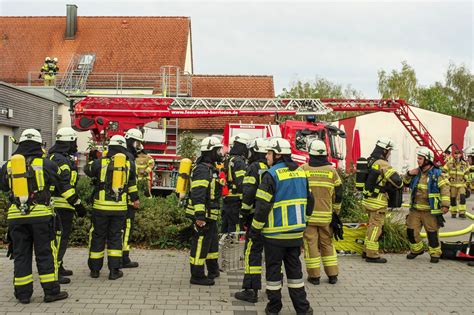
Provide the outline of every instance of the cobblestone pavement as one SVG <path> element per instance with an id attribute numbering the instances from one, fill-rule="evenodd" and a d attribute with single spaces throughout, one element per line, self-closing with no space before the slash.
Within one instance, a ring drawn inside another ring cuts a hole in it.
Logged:
<path id="1" fill-rule="evenodd" d="M 88 275 L 88 270 L 86 262 L 87 249 L 75 248 L 69 250 L 66 256 L 66 267 L 74 270 L 71 284 L 62 286 L 70 295 L 69 299 L 49 304 L 42 303 L 43 294 L 35 273 L 35 290 L 31 304 L 27 305 L 18 304 L 12 294 L 12 262 L 6 259 L 4 251 L 0 251 L 0 314 L 88 313 L 108 314 L 112 313 L 127 314 L 262 314 L 265 306 L 265 297 L 261 295 L 259 303 L 251 304 L 235 300 L 231 295 L 240 289 L 242 276 L 239 272 L 223 273 L 214 287 L 190 286 L 189 281 L 189 267 L 187 261 L 187 252 L 166 250 L 132 250 L 132 257 L 141 263 L 138 269 L 124 269 L 124 278 L 114 281 L 107 280 L 108 271 L 104 270 L 99 279 L 91 279 Z M 473 314 L 474 269 L 461 262 L 451 261 L 442 261 L 438 264 L 429 264 L 429 256 L 425 254 L 412 261 L 407 261 L 404 255 L 386 255 L 389 261 L 386 265 L 369 265 L 357 256 L 340 256 L 340 281 L 335 285 L 327 284 L 327 278 L 323 277 L 321 286 L 306 285 L 308 296 L 316 314 L 328 313 L 333 314 L 404 313 L 433 314 L 437 313 L 466 314 Z M 284 307 L 281 314 L 294 314 L 285 285 L 284 291 Z"/>

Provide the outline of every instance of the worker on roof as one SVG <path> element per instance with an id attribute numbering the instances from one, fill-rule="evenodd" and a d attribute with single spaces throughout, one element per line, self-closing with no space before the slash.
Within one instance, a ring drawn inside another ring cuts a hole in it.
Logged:
<path id="1" fill-rule="evenodd" d="M 50 57 L 46 57 L 43 65 L 40 71 L 40 73 L 39 78 L 43 78 L 44 82 L 44 86 L 55 86 L 55 79 L 56 75 L 59 70 L 59 68 L 57 64 L 58 60 L 57 58 L 51 59 Z"/>
<path id="2" fill-rule="evenodd" d="M 229 153 L 229 157 L 225 160 L 225 170 L 229 194 L 224 196 L 222 212 L 222 233 L 229 233 L 241 231 L 241 223 L 239 217 L 240 210 L 242 205 L 242 194 L 243 182 L 247 168 L 246 159 L 248 155 L 248 151 L 247 144 L 250 139 L 249 135 L 244 133 L 240 133 L 232 138 L 232 147 Z"/>
<path id="3" fill-rule="evenodd" d="M 304 258 L 308 274 L 308 281 L 315 285 L 320 285 L 320 266 L 322 261 L 325 272 L 329 279 L 329 284 L 336 284 L 338 274 L 337 255 L 334 247 L 332 243 L 332 238 L 335 231 L 336 238 L 342 235 L 342 224 L 338 216 L 341 207 L 342 197 L 342 182 L 337 171 L 328 160 L 328 155 L 326 146 L 324 142 L 320 140 L 314 140 L 310 142 L 308 149 L 310 157 L 309 162 L 300 167 L 305 171 L 309 181 L 309 185 L 315 199 L 315 202 L 312 214 L 308 219 L 308 224 L 304 233 Z"/>
<path id="4" fill-rule="evenodd" d="M 140 263 L 130 260 L 130 243 L 132 238 L 136 208 L 134 206 L 133 200 L 128 199 L 128 204 L 126 216 L 124 223 L 123 230 L 123 243 L 122 268 L 137 268 Z M 128 160 L 134 165 L 137 171 L 136 175 L 138 176 L 138 168 L 136 159 L 138 154 L 143 148 L 143 140 L 144 142 L 143 134 L 141 131 L 135 128 L 133 128 L 126 131 L 124 136 L 126 140 L 127 153 L 126 151 Z M 150 189 L 149 184 L 148 185 L 148 189 Z"/>
<path id="5" fill-rule="evenodd" d="M 8 228 L 8 234 L 12 241 L 12 253 L 14 260 L 14 296 L 23 304 L 28 304 L 33 293 L 32 259 L 34 250 L 40 282 L 44 292 L 44 302 L 52 302 L 68 298 L 68 293 L 60 290 L 60 285 L 58 281 L 57 256 L 57 250 L 58 242 L 55 236 L 59 225 L 50 204 L 52 186 L 72 207 L 78 200 L 77 194 L 71 193 L 70 186 L 66 179 L 60 176 L 60 170 L 56 164 L 47 158 L 43 158 L 42 139 L 40 132 L 34 129 L 27 129 L 22 132 L 17 149 L 9 161 L 3 165 L 0 171 L 0 190 L 7 192 L 11 203 L 7 216 Z"/>
<path id="6" fill-rule="evenodd" d="M 430 263 L 438 263 L 441 255 L 441 248 L 439 243 L 438 234 L 439 228 L 444 226 L 444 221 L 443 214 L 448 213 L 449 197 L 449 182 L 446 174 L 442 174 L 442 172 L 434 163 L 434 155 L 432 151 L 426 147 L 420 147 L 417 151 L 417 159 L 418 167 L 407 172 L 404 176 L 403 180 L 405 184 L 410 187 L 411 194 L 410 201 L 410 212 L 406 218 L 407 232 L 407 236 L 410 243 L 410 252 L 407 256 L 407 259 L 413 259 L 424 253 L 424 245 L 420 235 L 423 226 L 427 234 L 429 253 L 431 257 Z"/>
<path id="7" fill-rule="evenodd" d="M 291 144 L 284 138 L 274 138 L 269 140 L 266 157 L 270 169 L 263 174 L 261 183 L 256 193 L 256 200 L 255 213 L 249 234 L 252 241 L 258 239 L 262 234 L 265 253 L 266 277 L 266 288 L 268 303 L 265 310 L 266 314 L 278 314 L 282 308 L 282 266 L 283 260 L 287 279 L 289 295 L 297 314 L 313 314 L 305 289 L 300 256 L 303 243 L 303 232 L 306 227 L 306 217 L 312 215 L 314 201 L 305 173 L 291 158 Z"/>
<path id="8" fill-rule="evenodd" d="M 48 158 L 57 164 L 60 171 L 60 175 L 68 184 L 68 193 L 72 196 L 76 196 L 77 200 L 74 205 L 70 205 L 61 195 L 57 188 L 52 192 L 54 209 L 61 223 L 61 229 L 59 249 L 58 253 L 59 277 L 59 281 L 62 285 L 70 282 L 70 279 L 65 277 L 73 275 L 72 271 L 64 268 L 63 260 L 68 244 L 69 239 L 72 229 L 74 213 L 81 217 L 86 216 L 86 211 L 81 201 L 77 196 L 76 186 L 77 182 L 77 168 L 74 157 L 77 152 L 77 135 L 76 131 L 69 127 L 64 127 L 57 131 L 55 144 L 49 149 Z"/>
<path id="9" fill-rule="evenodd" d="M 123 227 L 127 212 L 127 206 L 128 202 L 132 202 L 135 209 L 139 207 L 138 193 L 136 183 L 136 173 L 135 164 L 128 159 L 126 141 L 124 137 L 119 135 L 115 135 L 110 138 L 107 156 L 91 161 L 84 169 L 86 175 L 94 179 L 96 184 L 94 194 L 91 235 L 89 247 L 89 256 L 88 265 L 90 269 L 90 276 L 93 278 L 98 278 L 102 269 L 105 252 L 105 247 L 107 244 L 107 250 L 109 274 L 109 280 L 115 280 L 123 276 L 122 267 L 123 233 Z"/>
<path id="10" fill-rule="evenodd" d="M 368 226 L 364 244 L 364 250 L 362 256 L 368 263 L 387 263 L 387 259 L 380 257 L 379 250 L 379 238 L 381 234 L 388 206 L 388 189 L 400 189 L 403 185 L 402 178 L 388 162 L 389 157 L 394 147 L 394 143 L 391 139 L 383 137 L 378 140 L 373 151 L 368 159 L 368 166 L 369 172 L 363 188 L 363 205 L 368 214 Z"/>
<path id="11" fill-rule="evenodd" d="M 456 218 L 458 211 L 459 213 L 459 218 L 466 218 L 466 186 L 468 182 L 469 172 L 469 166 L 467 162 L 463 159 L 463 154 L 461 150 L 457 149 L 454 152 L 453 158 L 447 161 L 442 170 L 448 175 L 450 184 L 450 206 L 449 210 L 451 213 L 452 218 Z M 457 204 L 459 199 L 459 205 Z"/>
<path id="12" fill-rule="evenodd" d="M 249 163 L 243 182 L 243 188 L 242 207 L 240 213 L 242 217 L 242 221 L 246 234 L 246 238 L 244 254 L 244 260 L 245 268 L 243 284 L 242 285 L 243 291 L 235 293 L 234 298 L 252 303 L 258 302 L 258 292 L 261 288 L 262 257 L 263 249 L 263 240 L 261 236 L 256 237 L 252 240 L 248 236 L 255 210 L 255 202 L 257 189 L 260 184 L 263 173 L 268 169 L 266 157 L 267 147 L 267 140 L 262 138 L 258 138 L 250 141 L 248 146 L 250 154 Z"/>
<path id="13" fill-rule="evenodd" d="M 215 165 L 223 161 L 222 151 L 223 145 L 218 137 L 211 136 L 203 139 L 200 147 L 201 155 L 196 161 L 191 173 L 191 182 L 188 203 L 186 207 L 186 216 L 193 221 L 194 232 L 191 240 L 190 261 L 191 277 L 189 283 L 199 285 L 215 285 L 214 279 L 220 276 L 218 261 L 219 249 L 217 223 L 219 212 L 221 195 L 223 186 L 219 177 L 219 171 Z M 205 264 L 208 272 L 206 276 L 204 266 Z"/>

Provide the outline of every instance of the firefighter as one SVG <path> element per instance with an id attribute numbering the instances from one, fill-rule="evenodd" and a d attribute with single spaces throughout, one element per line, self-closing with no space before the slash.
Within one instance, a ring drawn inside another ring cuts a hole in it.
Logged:
<path id="1" fill-rule="evenodd" d="M 470 146 L 465 152 L 468 159 L 469 167 L 469 172 L 467 185 L 466 185 L 469 191 L 469 196 L 474 190 L 474 146 Z"/>
<path id="2" fill-rule="evenodd" d="M 154 159 L 149 155 L 142 149 L 138 153 L 136 159 L 136 164 L 138 179 L 143 185 L 138 185 L 145 187 L 144 193 L 146 197 L 151 198 L 151 177 L 154 166 Z"/>
<path id="3" fill-rule="evenodd" d="M 337 255 L 335 249 L 332 243 L 333 229 L 335 222 L 332 225 L 333 216 L 337 216 L 341 208 L 342 196 L 342 182 L 336 170 L 328 160 L 326 146 L 324 142 L 320 140 L 313 140 L 310 144 L 308 148 L 310 158 L 309 163 L 302 165 L 302 169 L 306 172 L 311 190 L 315 199 L 315 204 L 313 210 L 312 216 L 308 218 L 308 224 L 304 233 L 304 258 L 308 274 L 308 282 L 316 285 L 320 285 L 320 266 L 322 261 L 326 275 L 328 276 L 330 284 L 336 284 L 338 274 Z M 333 220 L 337 222 L 337 217 Z"/>
<path id="4" fill-rule="evenodd" d="M 453 158 L 448 161 L 444 166 L 443 171 L 448 175 L 450 184 L 450 206 L 449 210 L 451 213 L 452 218 L 456 218 L 458 211 L 459 213 L 459 218 L 466 218 L 465 211 L 466 213 L 466 186 L 468 181 L 469 171 L 469 166 L 467 162 L 463 159 L 463 155 L 461 150 L 455 149 Z M 459 206 L 457 201 L 459 198 Z"/>
<path id="5" fill-rule="evenodd" d="M 305 173 L 291 158 L 291 147 L 289 142 L 282 138 L 274 138 L 269 140 L 266 158 L 270 169 L 263 174 L 261 183 L 256 193 L 255 212 L 249 235 L 252 241 L 257 239 L 261 233 L 263 237 L 266 269 L 266 293 L 269 301 L 265 310 L 267 314 L 278 314 L 282 307 L 282 264 L 283 260 L 288 283 L 289 294 L 297 314 L 312 314 L 313 311 L 306 297 L 301 263 L 299 258 L 303 241 L 303 232 L 306 226 L 306 217 L 312 214 L 314 202 Z"/>
<path id="6" fill-rule="evenodd" d="M 218 245 L 217 222 L 219 213 L 222 184 L 215 164 L 222 162 L 222 144 L 218 137 L 211 136 L 203 139 L 200 146 L 201 156 L 197 159 L 191 174 L 191 181 L 189 197 L 186 212 L 187 217 L 193 220 L 193 224 L 194 232 L 191 240 L 190 261 L 190 268 L 191 274 L 190 283 L 198 285 L 214 285 L 214 279 L 220 276 L 218 261 Z M 206 265 L 208 273 L 205 275 L 204 265 Z"/>
<path id="7" fill-rule="evenodd" d="M 232 147 L 229 153 L 229 156 L 225 164 L 225 170 L 227 177 L 227 185 L 229 189 L 228 195 L 224 197 L 222 212 L 222 233 L 226 233 L 239 232 L 241 229 L 239 215 L 242 204 L 242 185 L 245 175 L 247 166 L 246 164 L 246 160 L 248 153 L 247 144 L 250 139 L 248 135 L 244 133 L 240 133 L 233 138 Z"/>
<path id="8" fill-rule="evenodd" d="M 58 217 L 61 224 L 60 244 L 58 253 L 59 277 L 59 282 L 62 284 L 70 283 L 70 279 L 65 277 L 73 275 L 72 271 L 64 268 L 63 259 L 67 248 L 70 235 L 72 228 L 73 219 L 75 213 L 81 217 L 85 216 L 86 211 L 78 196 L 76 191 L 77 175 L 77 167 L 74 160 L 74 156 L 77 152 L 77 134 L 71 127 L 66 127 L 58 130 L 55 144 L 50 148 L 48 158 L 57 164 L 61 173 L 60 175 L 68 185 L 68 192 L 77 199 L 76 204 L 73 206 L 68 203 L 66 199 L 62 197 L 57 189 L 53 192 L 53 201 L 54 209 Z"/>
<path id="9" fill-rule="evenodd" d="M 410 211 L 406 219 L 407 231 L 407 236 L 410 243 L 410 252 L 407 256 L 407 259 L 413 259 L 424 253 L 423 244 L 420 233 L 423 226 L 427 233 L 431 263 L 438 263 L 441 255 L 441 249 L 438 237 L 439 228 L 444 226 L 444 221 L 443 214 L 447 214 L 450 201 L 449 197 L 450 193 L 449 182 L 446 174 L 442 174 L 442 171 L 434 165 L 434 153 L 426 147 L 420 147 L 417 151 L 417 162 L 419 167 L 411 170 L 406 173 L 403 179 L 405 185 L 409 186 L 411 191 L 410 206 Z"/>
<path id="10" fill-rule="evenodd" d="M 41 69 L 40 72 L 39 78 L 43 77 L 44 81 L 44 86 L 53 86 L 55 85 L 54 81 L 56 75 L 59 70 L 59 68 L 57 65 L 57 58 L 51 59 L 50 57 L 46 57 L 45 60 L 44 64 Z"/>
<path id="11" fill-rule="evenodd" d="M 379 250 L 379 244 L 378 240 L 382 232 L 385 216 L 388 206 L 388 198 L 387 189 L 400 188 L 403 186 L 402 178 L 390 165 L 387 161 L 394 146 L 393 140 L 386 138 L 381 138 L 376 142 L 376 146 L 368 159 L 368 163 L 369 173 L 363 189 L 363 205 L 368 214 L 368 226 L 364 244 L 364 251 L 362 256 L 369 263 L 387 263 L 387 259 L 380 257 Z"/>
<path id="12" fill-rule="evenodd" d="M 131 201 L 136 210 L 139 206 L 138 196 L 136 182 L 136 172 L 134 163 L 126 158 L 127 154 L 126 140 L 123 136 L 115 135 L 109 141 L 107 156 L 94 160 L 85 167 L 85 173 L 97 182 L 94 197 L 92 217 L 92 224 L 89 248 L 89 257 L 88 264 L 91 271 L 89 275 L 93 278 L 98 278 L 102 267 L 105 254 L 105 246 L 107 242 L 108 267 L 110 271 L 109 276 L 109 280 L 115 280 L 123 276 L 122 267 L 122 229 L 125 219 L 127 211 L 127 200 Z"/>
<path id="13" fill-rule="evenodd" d="M 64 179 L 59 176 L 60 170 L 56 164 L 43 156 L 41 134 L 36 129 L 27 129 L 21 134 L 18 147 L 11 159 L 2 166 L 0 173 L 0 189 L 9 193 L 9 199 L 11 203 L 7 216 L 9 235 L 13 244 L 14 270 L 14 296 L 23 304 L 28 304 L 33 292 L 32 253 L 34 249 L 40 282 L 44 292 L 44 302 L 52 302 L 68 298 L 67 292 L 61 291 L 58 279 L 57 244 L 54 212 L 50 205 L 51 194 L 50 187 L 54 186 L 67 201 L 70 205 L 74 205 L 78 199 L 76 194 L 72 193 Z"/>
<path id="14" fill-rule="evenodd" d="M 123 230 L 123 255 L 122 268 L 137 268 L 139 265 L 139 263 L 131 260 L 129 256 L 130 252 L 130 245 L 134 224 L 135 213 L 136 209 L 134 208 L 133 201 L 129 199 L 126 216 L 124 223 Z M 143 150 L 143 141 L 144 141 L 142 132 L 135 128 L 133 128 L 126 131 L 125 135 L 127 150 L 127 157 L 130 162 L 134 164 L 137 170 L 136 176 L 138 174 L 138 169 L 136 163 L 136 159 L 139 151 Z"/>
<path id="15" fill-rule="evenodd" d="M 262 255 L 263 251 L 263 240 L 261 236 L 254 238 L 253 240 L 249 238 L 249 231 L 255 210 L 255 198 L 258 187 L 261 182 L 261 177 L 264 171 L 268 169 L 266 158 L 267 146 L 267 139 L 258 138 L 248 143 L 250 152 L 249 165 L 243 181 L 243 192 L 241 214 L 243 225 L 246 232 L 246 238 L 244 254 L 245 272 L 242 287 L 244 290 L 234 294 L 236 299 L 254 303 L 258 302 L 258 290 L 261 290 Z"/>

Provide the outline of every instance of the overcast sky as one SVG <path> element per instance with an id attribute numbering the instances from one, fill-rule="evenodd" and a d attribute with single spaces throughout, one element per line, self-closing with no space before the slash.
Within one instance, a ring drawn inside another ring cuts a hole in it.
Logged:
<path id="1" fill-rule="evenodd" d="M 0 16 L 14 15 L 27 16 L 43 15 L 66 16 L 66 3 L 78 4 L 78 15 L 91 16 L 191 16 L 195 74 L 262 74 L 274 76 L 276 94 L 296 80 L 312 80 L 316 77 L 323 77 L 340 84 L 350 84 L 367 97 L 377 97 L 377 70 L 399 69 L 401 60 L 405 60 L 413 66 L 422 85 L 429 85 L 436 81 L 442 80 L 450 61 L 459 64 L 464 63 L 473 70 L 473 1 L 330 1 L 206 1 L 147 1 L 33 0 L 29 1 L 13 0 L 0 0 Z"/>

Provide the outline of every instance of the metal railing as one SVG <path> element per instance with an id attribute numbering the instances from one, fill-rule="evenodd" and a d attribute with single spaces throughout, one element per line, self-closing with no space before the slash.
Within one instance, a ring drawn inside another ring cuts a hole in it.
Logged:
<path id="1" fill-rule="evenodd" d="M 60 72 L 55 76 L 55 86 L 69 94 L 94 94 L 94 90 L 100 90 L 100 94 L 104 94 L 106 89 L 107 94 L 121 95 L 122 94 L 129 94 L 129 90 L 152 90 L 154 94 L 170 96 L 192 96 L 192 76 L 188 73 L 170 73 L 166 72 L 160 73 L 90 73 L 85 81 L 81 83 L 80 87 L 75 90 L 66 90 L 61 86 L 61 82 L 78 80 L 85 78 L 83 74 L 75 74 Z M 30 71 L 28 74 L 28 86 L 40 86 L 44 84 L 44 80 L 39 77 L 40 71 Z"/>

